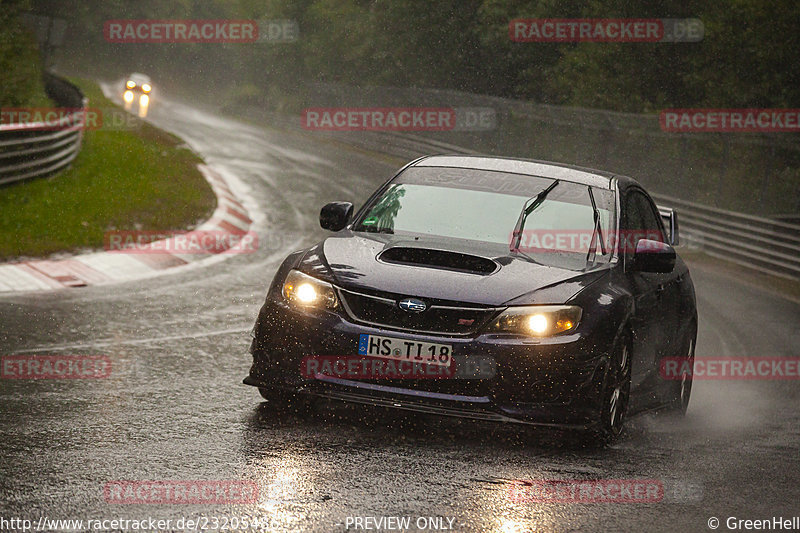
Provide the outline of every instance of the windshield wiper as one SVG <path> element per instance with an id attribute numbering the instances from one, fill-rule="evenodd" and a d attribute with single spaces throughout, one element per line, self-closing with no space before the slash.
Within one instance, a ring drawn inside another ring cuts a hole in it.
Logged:
<path id="1" fill-rule="evenodd" d="M 586 256 L 587 266 L 590 262 L 593 264 L 596 257 L 596 241 L 599 233 L 599 242 L 602 255 L 606 255 L 605 242 L 600 220 L 600 215 L 596 205 L 591 186 L 588 186 L 588 191 L 592 206 L 594 222 L 592 235 L 591 236 L 589 249 Z"/>
<path id="2" fill-rule="evenodd" d="M 549 193 L 561 182 L 557 178 L 547 187 L 541 191 L 535 196 L 530 198 L 526 201 L 515 225 L 512 235 L 512 242 L 510 246 L 510 252 L 515 253 L 519 253 L 523 255 L 519 248 L 522 236 L 522 229 L 527 218 L 535 209 L 539 207 L 546 198 Z"/>

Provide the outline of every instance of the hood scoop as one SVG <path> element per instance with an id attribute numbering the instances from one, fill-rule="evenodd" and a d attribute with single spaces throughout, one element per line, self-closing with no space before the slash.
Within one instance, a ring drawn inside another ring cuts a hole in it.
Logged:
<path id="1" fill-rule="evenodd" d="M 488 275 L 497 271 L 500 267 L 495 261 L 482 257 L 463 253 L 441 250 L 411 247 L 393 247 L 384 251 L 378 256 L 378 260 L 386 263 L 449 270 L 479 275 Z"/>

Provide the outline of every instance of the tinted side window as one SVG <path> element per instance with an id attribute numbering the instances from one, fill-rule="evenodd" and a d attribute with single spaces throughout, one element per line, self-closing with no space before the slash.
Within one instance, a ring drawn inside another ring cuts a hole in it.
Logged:
<path id="1" fill-rule="evenodd" d="M 641 228 L 646 234 L 645 238 L 661 242 L 665 242 L 662 234 L 659 214 L 655 210 L 652 204 L 645 195 L 638 192 L 634 194 L 635 201 L 639 204 L 639 211 L 642 218 L 642 224 Z"/>
<path id="2" fill-rule="evenodd" d="M 664 242 L 659 220 L 649 200 L 641 193 L 637 191 L 631 191 L 626 195 L 624 206 L 626 219 L 625 230 L 620 236 L 623 253 L 632 254 L 639 239 L 645 238 Z"/>
<path id="3" fill-rule="evenodd" d="M 629 230 L 640 228 L 642 223 L 642 218 L 639 209 L 639 204 L 635 201 L 637 196 L 633 193 L 629 193 L 625 198 L 624 206 L 625 216 L 625 228 Z"/>

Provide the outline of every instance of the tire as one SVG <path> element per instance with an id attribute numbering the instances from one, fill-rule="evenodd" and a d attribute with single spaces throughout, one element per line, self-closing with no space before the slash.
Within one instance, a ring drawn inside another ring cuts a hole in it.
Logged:
<path id="1" fill-rule="evenodd" d="M 603 446 L 611 443 L 618 438 L 622 431 L 630 397 L 631 379 L 631 368 L 630 337 L 626 332 L 619 339 L 609 360 L 609 365 L 606 371 L 602 387 L 600 411 L 597 426 L 589 434 L 591 441 L 595 444 Z"/>
<path id="2" fill-rule="evenodd" d="M 686 414 L 691 394 L 692 384 L 692 376 L 684 371 L 681 375 L 681 379 L 676 382 L 670 396 L 667 409 L 671 413 L 683 416 Z M 688 342 L 681 351 L 685 356 L 688 361 L 687 368 L 693 368 L 696 335 L 692 335 Z"/>

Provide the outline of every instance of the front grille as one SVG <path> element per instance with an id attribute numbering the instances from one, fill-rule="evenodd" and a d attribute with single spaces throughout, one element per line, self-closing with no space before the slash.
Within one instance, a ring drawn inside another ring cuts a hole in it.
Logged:
<path id="1" fill-rule="evenodd" d="M 448 305 L 441 303 L 432 303 L 424 312 L 413 313 L 400 309 L 397 302 L 408 295 L 373 295 L 338 289 L 348 314 L 357 322 L 389 328 L 424 333 L 460 335 L 468 335 L 474 333 L 491 319 L 500 309 L 471 305 Z"/>

